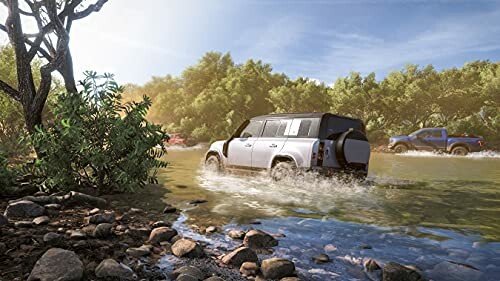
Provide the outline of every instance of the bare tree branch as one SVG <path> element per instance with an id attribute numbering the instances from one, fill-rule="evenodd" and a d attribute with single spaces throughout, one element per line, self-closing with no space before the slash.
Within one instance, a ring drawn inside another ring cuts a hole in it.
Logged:
<path id="1" fill-rule="evenodd" d="M 73 20 L 77 20 L 86 17 L 92 13 L 95 12 L 99 12 L 103 6 L 108 0 L 99 0 L 94 4 L 89 5 L 86 9 L 82 10 L 84 11 L 73 13 L 75 14 L 69 17 Z"/>
<path id="2" fill-rule="evenodd" d="M 0 90 L 2 90 L 9 96 L 15 100 L 19 102 L 21 101 L 21 96 L 20 92 L 9 85 L 5 82 L 1 80 L 0 81 Z"/>

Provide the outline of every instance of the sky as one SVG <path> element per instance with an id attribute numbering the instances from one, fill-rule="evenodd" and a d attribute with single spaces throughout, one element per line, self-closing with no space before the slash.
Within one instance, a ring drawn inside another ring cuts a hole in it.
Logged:
<path id="1" fill-rule="evenodd" d="M 382 79 L 392 70 L 399 70 L 409 63 L 424 65 L 433 64 L 437 69 L 460 67 L 467 61 L 478 60 L 500 61 L 500 1 L 486 0 L 329 0 L 140 0 L 110 0 L 101 11 L 77 22 L 73 26 L 70 44 L 74 60 L 75 74 L 80 79 L 84 70 L 115 73 L 118 82 L 142 84 L 150 80 L 152 76 L 180 75 L 185 68 L 196 63 L 207 51 L 229 52 L 237 64 L 251 58 L 271 64 L 275 72 L 283 72 L 293 78 L 300 76 L 310 77 L 329 84 L 353 71 L 366 74 L 374 71 L 378 79 Z M 5 22 L 5 8 L 0 6 L 0 21 Z M 4 34 L 0 34 L 0 45 L 9 42 Z"/>

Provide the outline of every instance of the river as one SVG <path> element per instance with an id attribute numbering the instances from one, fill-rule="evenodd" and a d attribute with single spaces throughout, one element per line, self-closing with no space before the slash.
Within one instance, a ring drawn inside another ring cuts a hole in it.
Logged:
<path id="1" fill-rule="evenodd" d="M 205 237 L 190 232 L 193 237 L 201 239 L 217 248 L 230 248 L 237 245 L 223 233 L 229 229 L 241 229 L 258 228 L 270 233 L 283 235 L 272 256 L 284 257 L 294 260 L 301 275 L 309 280 L 369 280 L 361 265 L 364 259 L 374 258 L 382 263 L 392 261 L 419 268 L 425 276 L 434 280 L 500 280 L 500 156 L 495 153 L 483 153 L 460 157 L 411 152 L 404 155 L 373 153 L 370 163 L 369 175 L 367 183 L 344 182 L 308 174 L 276 183 L 264 173 L 243 175 L 227 174 L 216 174 L 203 170 L 201 163 L 205 149 L 198 147 L 188 149 L 171 149 L 165 158 L 171 165 L 159 173 L 161 182 L 170 190 L 166 197 L 184 211 L 176 226 L 189 232 L 193 228 L 215 225 L 222 228 L 222 233 Z M 312 256 L 326 252 L 334 262 L 319 265 L 312 262 Z M 203 199 L 209 202 L 195 206 L 187 203 L 195 199 Z M 468 265 L 452 267 L 454 273 L 450 273 L 450 265 L 447 261 Z"/>

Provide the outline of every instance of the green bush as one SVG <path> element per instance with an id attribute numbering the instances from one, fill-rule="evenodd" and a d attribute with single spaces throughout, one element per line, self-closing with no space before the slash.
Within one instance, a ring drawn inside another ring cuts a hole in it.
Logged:
<path id="1" fill-rule="evenodd" d="M 78 94 L 60 94 L 53 110 L 55 121 L 42 128 L 38 128 L 32 139 L 33 144 L 39 156 L 35 165 L 39 174 L 43 175 L 43 186 L 49 190 L 67 190 L 82 187 L 90 187 L 95 188 L 102 192 L 125 191 L 133 191 L 150 183 L 156 183 L 156 168 L 165 167 L 168 163 L 158 160 L 165 152 L 161 142 L 166 138 L 166 133 L 162 131 L 160 126 L 149 123 L 145 118 L 152 102 L 147 96 L 140 102 L 121 103 L 123 89 L 114 81 L 112 76 L 108 74 L 100 76 L 93 72 L 86 72 L 86 78 L 81 83 L 83 90 Z"/>
<path id="2" fill-rule="evenodd" d="M 8 167 L 8 160 L 5 154 L 1 151 L 0 152 L 0 194 L 3 189 L 4 189 L 12 184 L 12 174 L 9 168 Z"/>

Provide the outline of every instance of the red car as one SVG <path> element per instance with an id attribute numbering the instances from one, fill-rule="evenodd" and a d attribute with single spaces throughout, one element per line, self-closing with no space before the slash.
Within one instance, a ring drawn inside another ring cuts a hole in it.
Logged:
<path id="1" fill-rule="evenodd" d="M 164 142 L 165 145 L 186 145 L 186 142 L 187 138 L 184 134 L 180 133 L 171 133 L 173 134 L 169 134 L 169 138 L 166 140 Z"/>

